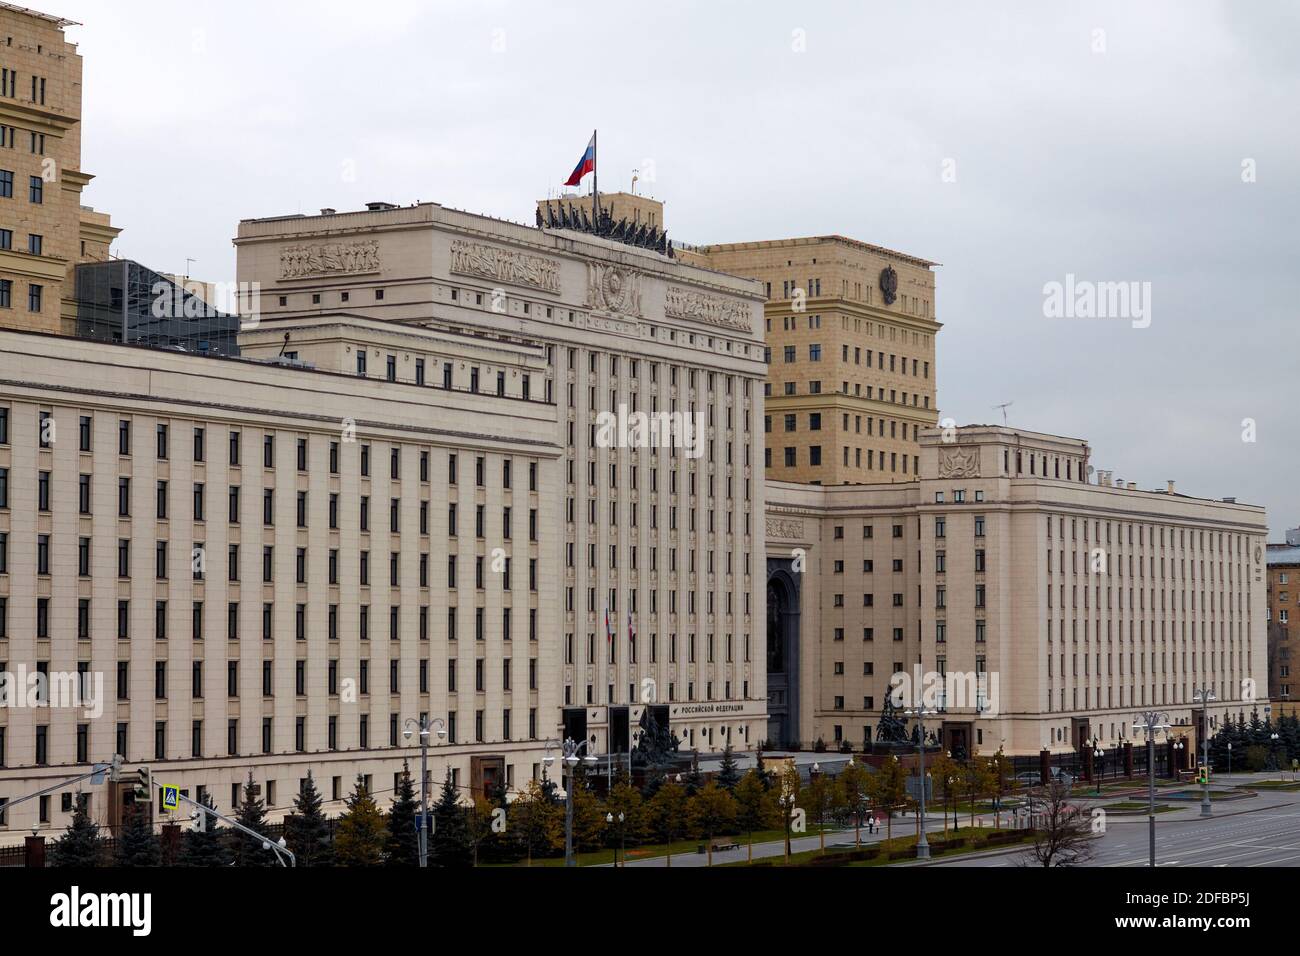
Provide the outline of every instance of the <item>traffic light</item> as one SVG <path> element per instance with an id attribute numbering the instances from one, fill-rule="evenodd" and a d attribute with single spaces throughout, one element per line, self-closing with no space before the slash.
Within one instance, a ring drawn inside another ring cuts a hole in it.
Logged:
<path id="1" fill-rule="evenodd" d="M 137 770 L 137 779 L 134 788 L 134 794 L 137 800 L 142 800 L 149 803 L 152 799 L 151 773 L 149 767 L 143 767 Z"/>
<path id="2" fill-rule="evenodd" d="M 1209 768 L 1203 765 L 1199 768 L 1198 784 L 1203 785 L 1208 785 L 1209 781 Z"/>

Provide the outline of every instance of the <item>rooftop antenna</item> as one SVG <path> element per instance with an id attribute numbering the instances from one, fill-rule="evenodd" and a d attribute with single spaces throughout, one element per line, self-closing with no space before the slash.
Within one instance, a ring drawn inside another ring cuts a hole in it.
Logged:
<path id="1" fill-rule="evenodd" d="M 186 261 L 186 269 L 184 277 L 187 281 L 191 277 L 190 270 L 191 265 L 197 262 L 196 259 L 187 257 L 185 261 Z"/>
<path id="2" fill-rule="evenodd" d="M 639 170 L 634 168 L 631 184 L 631 193 L 634 197 L 636 194 L 636 186 L 639 180 Z"/>
<path id="3" fill-rule="evenodd" d="M 1015 404 L 1013 402 L 1006 402 L 993 407 L 1001 410 L 1004 421 L 1004 427 L 1007 427 L 1007 422 L 1008 418 L 1007 413 L 1007 409 Z"/>

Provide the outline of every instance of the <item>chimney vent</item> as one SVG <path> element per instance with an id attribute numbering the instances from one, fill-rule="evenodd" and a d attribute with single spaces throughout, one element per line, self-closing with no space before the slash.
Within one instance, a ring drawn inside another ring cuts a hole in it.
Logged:
<path id="1" fill-rule="evenodd" d="M 333 208 L 325 207 L 327 208 L 321 208 L 320 213 L 323 216 L 330 216 L 336 214 L 337 210 Z"/>
<path id="2" fill-rule="evenodd" d="M 1167 485 L 1167 494 L 1172 495 L 1176 494 L 1176 482 L 1173 480 L 1168 480 Z"/>
<path id="3" fill-rule="evenodd" d="M 1292 547 L 1300 547 L 1300 528 L 1288 529 L 1286 533 L 1286 541 L 1288 545 Z"/>

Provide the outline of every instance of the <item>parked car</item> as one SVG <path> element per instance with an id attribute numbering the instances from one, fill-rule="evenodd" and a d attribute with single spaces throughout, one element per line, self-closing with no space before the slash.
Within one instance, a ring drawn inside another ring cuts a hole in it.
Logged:
<path id="1" fill-rule="evenodd" d="M 1059 767 L 1053 767 L 1051 773 L 1053 781 L 1064 784 L 1065 786 L 1070 787 L 1074 785 L 1076 779 L 1073 775 Z"/>
<path id="2" fill-rule="evenodd" d="M 1016 775 L 1015 780 L 1016 787 L 1021 789 L 1034 788 L 1042 786 L 1041 774 L 1036 772 L 1023 772 Z M 1059 767 L 1052 767 L 1050 775 L 1052 782 L 1062 784 L 1068 787 L 1072 787 L 1076 779 L 1073 775 Z"/>

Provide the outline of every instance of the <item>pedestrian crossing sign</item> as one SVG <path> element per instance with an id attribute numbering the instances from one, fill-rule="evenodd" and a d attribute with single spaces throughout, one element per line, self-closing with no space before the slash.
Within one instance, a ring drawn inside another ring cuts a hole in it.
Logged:
<path id="1" fill-rule="evenodd" d="M 162 808 L 169 811 L 178 809 L 179 803 L 179 787 L 164 785 L 162 788 Z"/>

